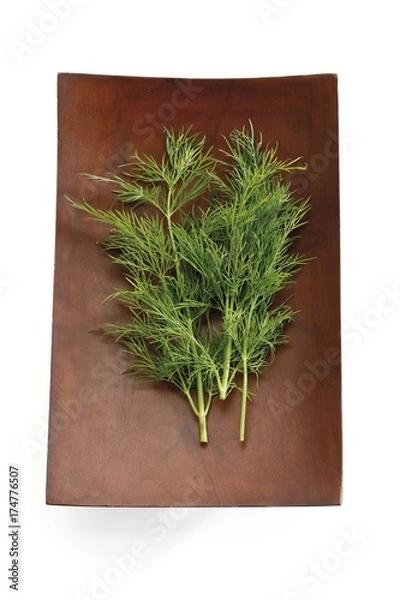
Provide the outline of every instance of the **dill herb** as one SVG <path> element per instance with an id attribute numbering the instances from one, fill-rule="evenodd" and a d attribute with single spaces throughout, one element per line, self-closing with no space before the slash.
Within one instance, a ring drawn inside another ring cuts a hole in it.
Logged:
<path id="1" fill-rule="evenodd" d="M 165 130 L 165 151 L 159 163 L 153 157 L 135 155 L 131 164 L 122 166 L 120 175 L 93 178 L 115 184 L 113 206 L 108 210 L 99 210 L 87 202 L 70 202 L 77 208 L 86 212 L 94 219 L 112 228 L 101 244 L 113 261 L 123 269 L 127 286 L 112 293 L 107 300 L 117 300 L 130 311 L 130 319 L 126 323 L 105 325 L 104 332 L 122 344 L 132 357 L 128 373 L 172 384 L 181 391 L 198 420 L 200 442 L 208 442 L 207 418 L 214 396 L 225 400 L 241 379 L 240 441 L 244 441 L 247 403 L 250 396 L 248 374 L 258 374 L 274 357 L 276 348 L 287 341 L 283 328 L 293 317 L 293 311 L 286 302 L 276 303 L 276 294 L 293 281 L 293 277 L 306 258 L 290 251 L 294 231 L 302 224 L 309 205 L 308 200 L 294 200 L 289 184 L 284 182 L 284 174 L 303 168 L 298 160 L 284 161 L 278 159 L 276 148 L 264 147 L 261 136 L 257 142 L 251 125 L 250 131 L 234 129 L 227 138 L 223 159 L 216 159 L 205 137 L 188 129 L 177 131 Z M 140 215 L 134 210 L 141 204 L 151 205 L 153 210 Z"/>

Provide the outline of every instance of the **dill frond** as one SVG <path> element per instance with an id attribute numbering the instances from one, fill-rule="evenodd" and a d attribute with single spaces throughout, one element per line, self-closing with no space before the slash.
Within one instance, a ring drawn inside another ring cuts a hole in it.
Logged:
<path id="1" fill-rule="evenodd" d="M 208 442 L 207 417 L 213 399 L 217 394 L 224 401 L 237 385 L 238 375 L 242 378 L 239 439 L 244 442 L 249 373 L 257 373 L 274 358 L 277 347 L 287 342 L 284 327 L 294 316 L 288 303 L 276 303 L 276 294 L 289 285 L 306 258 L 290 251 L 294 231 L 302 225 L 309 206 L 309 200 L 295 200 L 288 184 L 284 183 L 283 174 L 302 168 L 299 160 L 281 161 L 275 148 L 264 147 L 261 138 L 256 142 L 252 125 L 249 130 L 235 130 L 227 137 L 223 161 L 215 157 L 204 136 L 192 133 L 190 129 L 178 131 L 166 130 L 165 153 L 158 163 L 153 157 L 135 155 L 132 163 L 122 167 L 121 175 L 100 179 L 115 184 L 115 200 L 110 210 L 102 211 L 85 202 L 71 202 L 74 206 L 113 228 L 101 244 L 113 261 L 124 270 L 126 287 L 111 294 L 108 299 L 121 302 L 131 314 L 130 320 L 123 324 L 105 326 L 105 332 L 121 343 L 132 357 L 128 373 L 170 383 L 180 390 L 198 419 L 201 442 Z M 139 216 L 134 210 L 141 204 L 151 205 L 157 211 Z M 122 208 L 113 208 L 116 200 Z"/>

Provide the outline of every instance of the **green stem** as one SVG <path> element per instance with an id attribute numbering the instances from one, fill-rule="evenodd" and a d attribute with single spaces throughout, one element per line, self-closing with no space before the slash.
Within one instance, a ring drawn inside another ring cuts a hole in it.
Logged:
<path id="1" fill-rule="evenodd" d="M 246 411 L 247 406 L 248 388 L 248 381 L 247 358 L 243 356 L 243 372 L 242 395 L 241 404 L 240 421 L 240 425 L 239 438 L 240 442 L 244 442 L 245 438 Z"/>
<path id="2" fill-rule="evenodd" d="M 192 398 L 189 390 L 185 390 L 185 395 L 188 400 L 191 407 L 194 413 L 198 418 L 199 414 L 199 413 L 196 407 Z"/>
<path id="3" fill-rule="evenodd" d="M 200 371 L 197 375 L 197 384 L 198 406 L 198 418 L 199 424 L 200 442 L 208 443 L 207 425 L 206 420 L 206 414 L 204 401 L 204 397 L 202 377 Z"/>
<path id="4" fill-rule="evenodd" d="M 224 400 L 227 398 L 229 386 L 229 379 L 231 362 L 232 346 L 232 339 L 230 333 L 226 331 L 226 334 L 228 337 L 224 353 L 224 358 L 222 378 L 220 386 L 220 399 Z M 232 301 L 228 296 L 225 303 L 225 313 L 223 317 L 223 322 L 227 323 L 229 329 L 231 317 L 232 309 Z"/>
<path id="5" fill-rule="evenodd" d="M 211 405 L 212 399 L 212 393 L 210 392 L 209 391 L 207 404 L 205 410 L 206 417 L 207 416 Z"/>
<path id="6" fill-rule="evenodd" d="M 224 361 L 223 374 L 221 382 L 220 393 L 220 399 L 225 400 L 228 394 L 228 384 L 230 369 L 230 362 L 232 345 L 232 341 L 229 336 L 226 346 L 224 356 Z"/>
<path id="7" fill-rule="evenodd" d="M 166 216 L 167 224 L 167 228 L 171 244 L 172 249 L 173 259 L 175 263 L 175 270 L 178 280 L 181 279 L 182 275 L 180 267 L 180 263 L 175 241 L 172 225 L 172 217 L 170 212 L 167 212 Z"/>
<path id="8" fill-rule="evenodd" d="M 254 299 L 249 308 L 246 323 L 244 336 L 242 356 L 243 372 L 242 393 L 240 417 L 239 436 L 240 443 L 245 441 L 245 435 L 246 415 L 248 395 L 248 368 L 247 361 L 248 357 L 247 355 L 248 343 L 251 327 L 251 323 L 258 299 Z"/>
<path id="9" fill-rule="evenodd" d="M 199 425 L 200 443 L 208 443 L 207 423 L 206 418 L 207 412 L 205 408 L 203 385 L 201 373 L 200 370 L 197 375 L 197 409 L 191 400 L 190 403 L 192 409 L 198 418 Z M 173 190 L 171 187 L 168 193 L 166 214 L 168 234 L 170 238 L 172 251 L 175 264 L 175 269 L 178 280 L 182 280 L 183 275 L 180 264 L 180 260 L 177 251 L 172 223 L 172 216 L 173 212 L 172 208 Z M 193 329 L 193 323 L 187 307 L 184 311 L 191 337 L 190 343 L 192 354 L 197 355 L 198 353 L 198 342 L 195 337 Z"/>

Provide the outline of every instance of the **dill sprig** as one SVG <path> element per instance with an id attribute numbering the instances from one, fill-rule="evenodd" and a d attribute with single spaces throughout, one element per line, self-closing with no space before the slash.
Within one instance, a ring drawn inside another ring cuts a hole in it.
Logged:
<path id="1" fill-rule="evenodd" d="M 241 401 L 239 440 L 244 441 L 247 402 L 250 396 L 247 377 L 252 373 L 258 374 L 274 357 L 276 348 L 287 341 L 283 328 L 293 317 L 293 311 L 286 302 L 276 303 L 276 294 L 287 286 L 306 259 L 290 251 L 294 230 L 303 224 L 309 200 L 295 201 L 288 184 L 284 183 L 283 174 L 302 168 L 298 160 L 279 161 L 276 148 L 264 147 L 261 138 L 256 142 L 252 125 L 250 130 L 233 130 L 227 139 L 223 159 L 214 158 L 212 147 L 206 148 L 206 138 L 186 128 L 176 133 L 171 129 L 166 130 L 165 152 L 158 163 L 153 157 L 135 155 L 132 163 L 122 167 L 121 175 L 95 178 L 117 185 L 113 191 L 122 208 L 100 210 L 85 202 L 71 202 L 94 219 L 111 226 L 110 234 L 102 241 L 103 248 L 117 265 L 123 268 L 127 286 L 112 293 L 107 300 L 118 300 L 132 314 L 128 322 L 104 326 L 104 332 L 122 344 L 132 356 L 129 373 L 171 383 L 183 393 L 199 422 L 200 442 L 208 442 L 207 417 L 214 395 L 225 400 L 241 378 Z M 139 215 L 135 210 L 139 204 L 151 205 L 155 210 Z"/>

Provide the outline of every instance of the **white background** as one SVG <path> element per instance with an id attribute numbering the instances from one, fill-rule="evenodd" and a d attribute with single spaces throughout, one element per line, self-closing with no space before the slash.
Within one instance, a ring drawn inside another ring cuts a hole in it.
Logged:
<path id="1" fill-rule="evenodd" d="M 18 464 L 21 472 L 22 570 L 19 597 L 64 600 L 96 598 L 153 600 L 160 597 L 197 600 L 204 597 L 259 600 L 399 598 L 398 558 L 399 390 L 398 340 L 400 316 L 398 142 L 398 33 L 394 2 L 293 0 L 219 0 L 185 1 L 64 0 L 64 17 L 55 18 L 49 2 L 28 0 L 4 4 L 2 19 L 1 118 L 2 174 L 0 264 L 2 450 L 0 475 L 1 495 L 1 598 L 16 597 L 8 588 L 7 490 L 9 462 Z M 342 263 L 344 471 L 344 494 L 342 507 L 179 511 L 155 510 L 72 509 L 45 506 L 46 431 L 49 388 L 56 173 L 56 73 L 65 71 L 124 75 L 198 77 L 248 77 L 337 72 L 340 86 Z M 147 552 L 133 561 L 134 542 L 146 543 Z M 126 574 L 115 566 L 124 554 Z"/>

